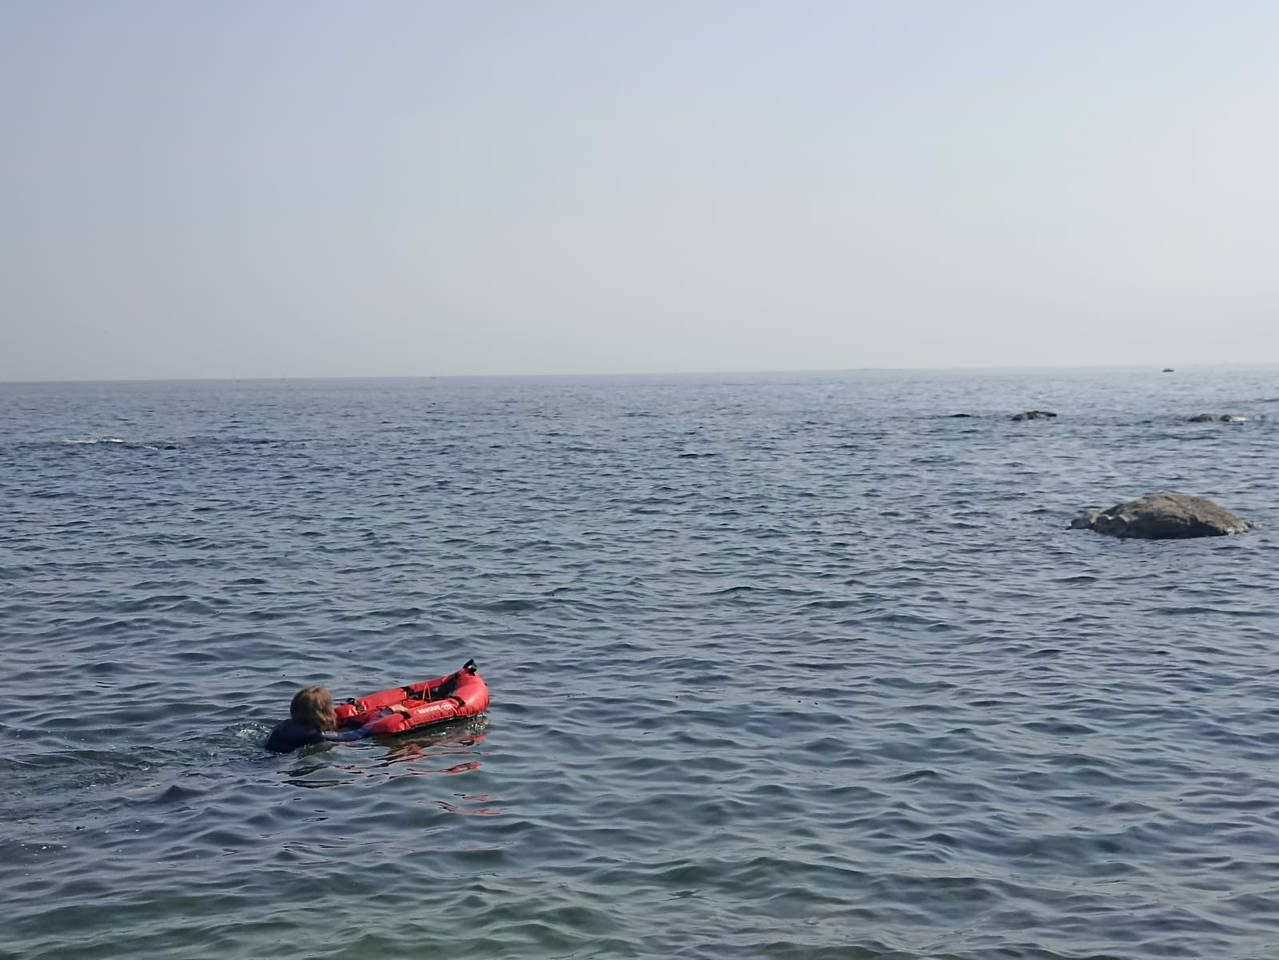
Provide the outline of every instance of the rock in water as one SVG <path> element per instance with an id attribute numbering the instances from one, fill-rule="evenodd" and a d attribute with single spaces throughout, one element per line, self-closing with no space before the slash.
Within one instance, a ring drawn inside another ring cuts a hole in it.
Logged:
<path id="1" fill-rule="evenodd" d="M 1105 509 L 1094 511 L 1072 520 L 1070 529 L 1086 528 L 1122 538 L 1171 539 L 1240 534 L 1254 528 L 1252 524 L 1238 517 L 1207 499 L 1190 495 L 1170 493 L 1155 493 Z"/>
<path id="2" fill-rule="evenodd" d="M 1188 422 L 1215 422 L 1238 423 L 1246 422 L 1247 418 L 1236 414 L 1220 414 L 1203 413 L 1190 417 Z"/>
<path id="3" fill-rule="evenodd" d="M 1030 410 L 1011 416 L 1010 419 L 1016 421 L 1035 420 L 1053 418 L 1058 417 L 1055 412 L 1036 410 Z"/>

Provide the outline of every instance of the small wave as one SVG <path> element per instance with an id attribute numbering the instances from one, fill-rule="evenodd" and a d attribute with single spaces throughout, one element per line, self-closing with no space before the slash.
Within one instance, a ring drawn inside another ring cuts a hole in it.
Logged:
<path id="1" fill-rule="evenodd" d="M 162 440 L 134 441 L 119 437 L 108 436 L 102 437 L 65 438 L 56 442 L 60 445 L 71 446 L 95 446 L 99 445 L 127 449 L 143 449 L 156 451 L 180 449 L 180 444 L 174 441 Z"/>
<path id="2" fill-rule="evenodd" d="M 1055 736 L 1084 736 L 1097 733 L 1096 729 L 1086 725 L 1056 720 L 1042 720 L 1025 723 L 1025 728 L 1035 732 L 1049 734 Z"/>
<path id="3" fill-rule="evenodd" d="M 185 594 L 158 594 L 129 600 L 118 601 L 115 605 L 115 610 L 124 613 L 136 613 L 153 610 L 158 611 L 200 614 L 212 613 L 216 605 Z"/>
<path id="4" fill-rule="evenodd" d="M 1276 616 L 1274 611 L 1266 610 L 1229 609 L 1205 605 L 1190 605 L 1186 606 L 1166 606 L 1156 608 L 1155 613 L 1167 616 L 1188 616 L 1204 614 L 1212 614 L 1233 617 L 1253 617 L 1268 618 Z"/>
<path id="5" fill-rule="evenodd" d="M 922 781 L 938 781 L 942 779 L 942 775 L 932 768 L 923 768 L 893 776 L 884 777 L 884 781 L 888 783 L 914 783 Z"/>
<path id="6" fill-rule="evenodd" d="M 758 592 L 759 588 L 749 585 L 735 585 L 728 587 L 722 588 L 705 592 L 703 595 L 710 597 L 725 597 L 749 594 L 753 592 Z"/>
<path id="7" fill-rule="evenodd" d="M 494 612 L 518 612 L 536 610 L 542 605 L 541 601 L 535 599 L 505 598 L 480 604 L 478 608 Z"/>
<path id="8" fill-rule="evenodd" d="M 858 604 L 860 601 L 854 599 L 832 598 L 824 598 L 809 601 L 803 605 L 804 608 L 823 609 L 841 609 Z"/>

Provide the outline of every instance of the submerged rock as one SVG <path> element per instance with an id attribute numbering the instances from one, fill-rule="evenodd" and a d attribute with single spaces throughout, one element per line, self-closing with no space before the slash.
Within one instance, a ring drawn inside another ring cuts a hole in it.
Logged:
<path id="1" fill-rule="evenodd" d="M 1016 414 L 1010 417 L 1011 420 L 1016 421 L 1035 420 L 1053 418 L 1058 417 L 1055 412 L 1036 410 L 1031 410 Z"/>
<path id="2" fill-rule="evenodd" d="M 1220 414 L 1202 413 L 1189 418 L 1188 422 L 1215 422 L 1238 423 L 1246 422 L 1247 418 L 1236 414 Z"/>
<path id="3" fill-rule="evenodd" d="M 1115 505 L 1105 510 L 1096 510 L 1074 519 L 1070 525 L 1071 530 L 1085 528 L 1122 538 L 1173 539 L 1240 534 L 1253 529 L 1253 525 L 1205 498 L 1185 494 L 1157 493 Z"/>

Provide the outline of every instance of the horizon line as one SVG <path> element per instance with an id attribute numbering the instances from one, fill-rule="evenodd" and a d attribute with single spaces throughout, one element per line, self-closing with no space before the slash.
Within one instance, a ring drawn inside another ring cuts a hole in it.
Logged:
<path id="1" fill-rule="evenodd" d="M 0 379 L 0 385 L 21 385 L 236 382 L 263 383 L 299 381 L 518 379 L 557 379 L 756 376 L 868 373 L 895 373 L 1000 372 L 1067 370 L 1147 370 L 1164 373 L 1183 369 L 1262 368 L 1279 366 L 1279 361 L 1247 362 L 1232 361 L 1219 363 L 1189 363 L 1178 366 L 1149 364 L 1042 364 L 987 366 L 941 366 L 919 367 L 890 366 L 874 367 L 706 370 L 683 371 L 517 373 L 287 375 L 275 376 L 212 376 Z"/>

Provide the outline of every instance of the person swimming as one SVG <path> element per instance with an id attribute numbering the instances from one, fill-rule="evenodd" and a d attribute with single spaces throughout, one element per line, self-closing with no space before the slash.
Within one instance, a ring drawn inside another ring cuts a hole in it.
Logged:
<path id="1" fill-rule="evenodd" d="M 362 739 L 371 735 L 374 721 L 355 729 L 338 731 L 332 696 L 328 689 L 319 685 L 311 685 L 303 688 L 296 693 L 290 704 L 290 717 L 277 725 L 272 731 L 265 744 L 265 750 L 278 753 L 288 753 L 304 746 L 326 742 L 341 742 Z M 377 719 L 392 712 L 409 712 L 401 704 L 384 709 Z"/>

